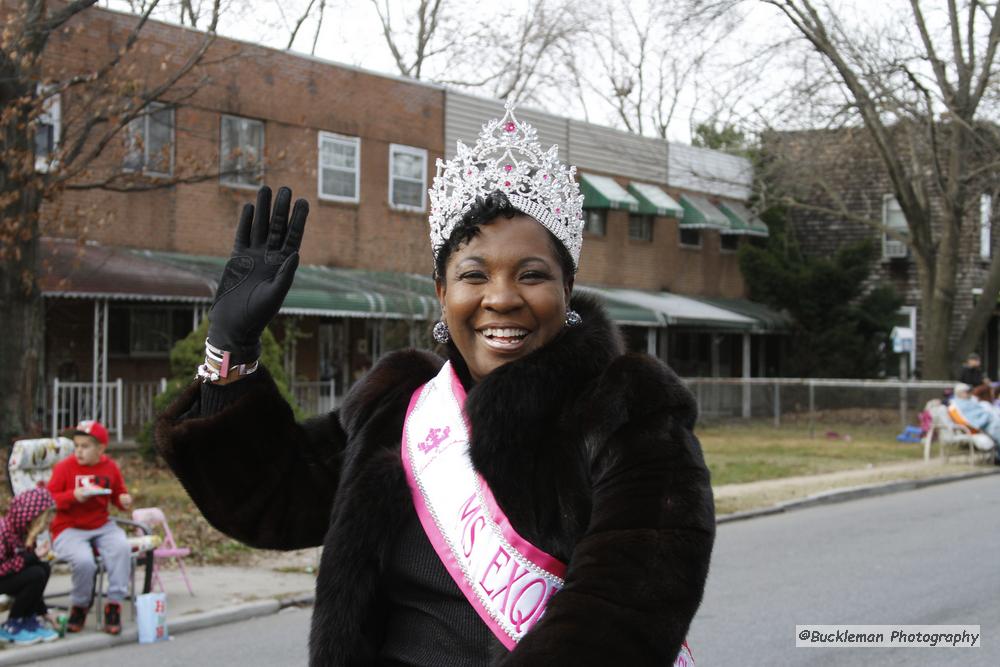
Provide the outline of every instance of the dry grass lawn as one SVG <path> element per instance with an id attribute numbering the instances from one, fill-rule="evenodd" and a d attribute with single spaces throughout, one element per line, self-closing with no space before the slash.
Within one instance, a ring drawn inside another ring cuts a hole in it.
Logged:
<path id="1" fill-rule="evenodd" d="M 866 424 L 844 425 L 817 425 L 811 438 L 809 426 L 804 424 L 791 424 L 776 428 L 770 424 L 752 421 L 704 426 L 697 430 L 712 476 L 713 486 L 865 468 L 896 462 L 919 460 L 923 454 L 922 443 L 902 443 L 895 440 L 900 427 Z"/>
<path id="2" fill-rule="evenodd" d="M 899 428 L 865 423 L 845 427 L 817 426 L 815 438 L 809 438 L 809 425 L 792 423 L 776 429 L 768 423 L 741 423 L 700 426 L 698 430 L 715 487 L 839 471 L 879 468 L 886 464 L 919 460 L 922 455 L 921 444 L 901 444 L 894 439 Z M 135 453 L 114 453 L 138 506 L 158 506 L 164 510 L 178 542 L 194 550 L 190 560 L 205 564 L 246 564 L 274 554 L 255 550 L 227 537 L 209 525 L 168 469 L 164 465 L 145 461 Z M 788 498 L 791 491 L 772 488 L 760 493 L 734 493 L 741 487 L 730 487 L 729 492 L 719 488 L 717 503 L 719 513 L 777 502 Z M 914 473 L 893 470 L 891 465 L 879 472 L 898 477 Z M 835 431 L 840 438 L 827 437 L 826 433 Z M 793 486 L 810 488 L 797 480 Z"/>

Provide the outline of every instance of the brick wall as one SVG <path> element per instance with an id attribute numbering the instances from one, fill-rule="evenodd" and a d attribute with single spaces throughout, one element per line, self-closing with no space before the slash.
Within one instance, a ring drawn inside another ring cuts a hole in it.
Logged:
<path id="1" fill-rule="evenodd" d="M 721 250 L 718 231 L 702 230 L 702 247 L 692 248 L 681 246 L 679 235 L 679 221 L 673 217 L 654 216 L 652 241 L 638 241 L 629 238 L 629 215 L 627 211 L 609 210 L 607 214 L 606 234 L 602 236 L 585 233 L 577 281 L 586 284 L 652 290 L 661 290 L 697 296 L 739 298 L 745 297 L 745 286 L 740 273 L 736 252 Z M 615 178 L 623 188 L 628 186 L 628 179 Z M 671 190 L 670 194 L 676 199 L 680 192 Z"/>
<path id="2" fill-rule="evenodd" d="M 792 190 L 799 199 L 823 207 L 836 207 L 840 201 L 853 216 L 881 223 L 884 197 L 893 191 L 888 175 L 866 131 L 856 128 L 838 130 L 776 133 L 766 137 L 767 150 L 774 158 L 771 177 L 783 186 Z M 893 285 L 903 298 L 905 305 L 917 307 L 918 333 L 918 365 L 921 352 L 920 335 L 920 294 L 916 264 L 912 258 L 888 259 L 882 257 L 882 232 L 858 219 L 829 213 L 790 209 L 788 213 L 789 230 L 805 253 L 815 256 L 828 256 L 847 244 L 869 238 L 876 244 L 878 256 L 872 264 L 868 287 L 884 284 Z M 973 304 L 972 289 L 985 283 L 990 262 L 980 259 L 980 221 L 978 197 L 972 197 L 973 201 L 966 216 L 960 246 L 954 322 L 950 338 L 951 344 L 955 344 L 961 328 L 968 317 Z M 929 182 L 933 226 L 942 218 L 942 202 L 933 184 Z M 997 232 L 994 214 L 993 239 Z"/>
<path id="3" fill-rule="evenodd" d="M 429 272 L 430 266 L 425 213 L 402 212 L 389 207 L 389 146 L 393 143 L 424 148 L 428 153 L 426 176 L 430 181 L 435 159 L 443 154 L 443 91 L 437 88 L 380 76 L 274 50 L 221 39 L 206 53 L 205 60 L 219 63 L 200 68 L 162 99 L 181 104 L 175 113 L 175 177 L 185 177 L 218 169 L 221 115 L 230 114 L 264 121 L 265 183 L 272 186 L 287 185 L 312 204 L 302 253 L 304 262 L 401 271 Z M 228 252 L 241 206 L 255 198 L 255 188 L 229 187 L 213 176 L 201 182 L 180 184 L 149 192 L 67 191 L 43 210 L 43 233 L 55 236 L 83 236 L 103 243 L 217 256 Z M 94 68 L 124 41 L 136 18 L 96 9 L 82 13 L 55 39 L 46 54 L 46 75 L 61 77 Z M 320 201 L 317 191 L 318 131 L 360 137 L 360 201 L 356 204 Z M 196 48 L 205 35 L 167 24 L 149 22 L 128 64 L 139 77 L 155 85 L 162 60 L 172 69 Z M 91 182 L 119 166 L 124 153 L 123 141 L 113 141 L 100 159 L 77 182 Z M 64 128 L 69 136 L 83 115 L 84 100 L 68 92 L 61 101 Z"/>
<path id="4" fill-rule="evenodd" d="M 302 253 L 302 262 L 424 273 L 431 269 L 425 212 L 404 212 L 389 206 L 389 145 L 395 143 L 427 149 L 427 183 L 433 178 L 435 160 L 444 154 L 444 90 L 220 38 L 204 57 L 208 64 L 195 70 L 162 99 L 180 104 L 175 113 L 175 177 L 209 173 L 219 166 L 221 114 L 237 115 L 264 121 L 265 182 L 275 188 L 285 184 L 310 201 L 311 211 Z M 199 182 L 185 183 L 147 192 L 69 191 L 43 208 L 43 232 L 53 236 L 82 236 L 102 243 L 198 254 L 221 255 L 228 251 L 240 209 L 255 198 L 255 188 L 224 186 L 215 176 Z M 718 233 L 706 231 L 701 249 L 680 248 L 676 219 L 656 217 L 652 242 L 629 241 L 627 212 L 609 212 L 607 236 L 585 240 L 580 282 L 711 296 L 743 297 L 744 289 L 734 253 L 719 250 Z M 60 77 L 96 68 L 124 43 L 136 17 L 94 9 L 82 13 L 53 40 L 44 65 L 47 76 Z M 204 34 L 152 20 L 144 29 L 138 45 L 125 59 L 132 74 L 153 86 L 199 47 Z M 350 204 L 319 199 L 317 191 L 318 131 L 360 137 L 360 202 Z M 78 182 L 97 179 L 118 168 L 124 154 L 123 141 L 112 141 L 102 158 Z M 86 103 L 72 92 L 62 98 L 62 112 L 68 134 L 85 114 Z"/>

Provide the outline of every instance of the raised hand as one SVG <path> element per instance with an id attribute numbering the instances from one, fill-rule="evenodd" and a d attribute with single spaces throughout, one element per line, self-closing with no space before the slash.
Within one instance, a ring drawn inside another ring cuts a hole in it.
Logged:
<path id="1" fill-rule="evenodd" d="M 260 337 L 264 329 L 278 311 L 292 283 L 299 260 L 299 250 L 309 207 L 304 198 L 296 201 L 289 221 L 289 211 L 292 193 L 288 187 L 279 188 L 272 213 L 270 188 L 264 186 L 258 191 L 256 207 L 246 203 L 240 218 L 232 254 L 226 265 L 209 316 L 210 322 L 208 337 L 210 344 L 230 353 L 230 364 L 251 363 L 261 355 Z"/>

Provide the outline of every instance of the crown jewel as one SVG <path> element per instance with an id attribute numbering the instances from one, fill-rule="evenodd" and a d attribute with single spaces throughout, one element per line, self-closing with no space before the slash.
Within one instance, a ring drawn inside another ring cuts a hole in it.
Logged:
<path id="1" fill-rule="evenodd" d="M 556 236 L 568 250 L 573 260 L 574 266 L 578 265 L 582 245 L 583 213 L 583 197 L 574 178 L 577 168 L 561 164 L 558 159 L 558 147 L 554 145 L 544 152 L 538 142 L 535 128 L 514 116 L 512 103 L 508 101 L 504 118 L 491 120 L 483 125 L 476 145 L 471 149 L 458 140 L 456 157 L 448 161 L 436 160 L 437 172 L 429 192 L 431 207 L 429 219 L 431 244 L 435 258 L 464 213 L 468 211 L 478 197 L 484 197 L 498 190 L 504 193 L 515 208 L 534 218 Z"/>

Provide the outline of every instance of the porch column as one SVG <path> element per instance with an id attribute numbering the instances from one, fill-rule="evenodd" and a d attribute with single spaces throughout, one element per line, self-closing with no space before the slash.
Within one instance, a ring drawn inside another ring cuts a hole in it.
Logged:
<path id="1" fill-rule="evenodd" d="M 108 357 L 108 302 L 106 298 L 94 301 L 94 316 L 92 372 L 91 403 L 91 419 L 99 420 L 107 425 L 108 403 L 107 371 Z"/>
<path id="2" fill-rule="evenodd" d="M 751 334 L 747 332 L 742 335 L 742 376 L 744 380 L 742 387 L 742 416 L 746 419 L 751 417 L 751 384 L 747 381 L 751 376 Z"/>
<path id="3" fill-rule="evenodd" d="M 657 329 L 653 327 L 647 327 L 647 354 L 653 357 L 657 357 Z"/>

